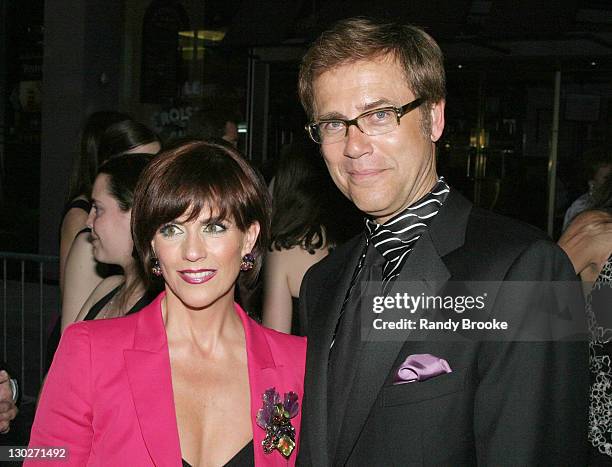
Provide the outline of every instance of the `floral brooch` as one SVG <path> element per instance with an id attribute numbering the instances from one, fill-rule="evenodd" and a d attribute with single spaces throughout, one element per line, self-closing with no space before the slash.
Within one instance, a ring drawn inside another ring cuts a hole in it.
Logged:
<path id="1" fill-rule="evenodd" d="M 295 446 L 295 429 L 292 425 L 290 420 L 296 416 L 299 410 L 298 395 L 293 391 L 285 393 L 283 401 L 274 387 L 266 390 L 262 396 L 263 402 L 262 408 L 259 409 L 256 420 L 259 427 L 263 428 L 266 432 L 266 438 L 261 442 L 265 453 L 268 454 L 277 449 L 286 459 L 290 456 Z"/>

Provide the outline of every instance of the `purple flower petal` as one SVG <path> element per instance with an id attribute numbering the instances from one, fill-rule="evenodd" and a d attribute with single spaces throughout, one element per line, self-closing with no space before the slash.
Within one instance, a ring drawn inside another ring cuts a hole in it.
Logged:
<path id="1" fill-rule="evenodd" d="M 276 391 L 274 387 L 273 387 L 266 390 L 262 396 L 263 401 L 262 408 L 258 411 L 256 419 L 258 426 L 265 429 L 271 424 L 276 404 L 280 403 L 280 395 Z"/>
<path id="2" fill-rule="evenodd" d="M 265 409 L 263 407 L 258 411 L 256 419 L 257 425 L 265 430 L 267 428 L 269 421 L 269 415 L 265 413 Z"/>
<path id="3" fill-rule="evenodd" d="M 265 404 L 275 405 L 281 401 L 279 392 L 276 392 L 275 387 L 273 387 L 268 389 L 264 392 L 263 399 Z"/>
<path id="4" fill-rule="evenodd" d="M 291 391 L 291 392 L 285 394 L 283 405 L 284 409 L 289 413 L 289 418 L 292 418 L 296 416 L 298 412 L 299 406 L 298 400 L 298 396 L 295 392 Z"/>

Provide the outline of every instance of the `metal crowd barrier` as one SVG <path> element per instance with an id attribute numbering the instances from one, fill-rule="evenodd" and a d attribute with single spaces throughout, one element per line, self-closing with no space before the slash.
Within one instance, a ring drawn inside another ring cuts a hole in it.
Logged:
<path id="1" fill-rule="evenodd" d="M 28 399 L 37 397 L 44 375 L 46 363 L 46 349 L 47 337 L 60 311 L 59 285 L 55 279 L 48 279 L 57 277 L 58 257 L 42 255 L 0 252 L 2 276 L 2 291 L 0 317 L 2 324 L 2 359 L 18 379 L 22 390 L 22 398 Z"/>

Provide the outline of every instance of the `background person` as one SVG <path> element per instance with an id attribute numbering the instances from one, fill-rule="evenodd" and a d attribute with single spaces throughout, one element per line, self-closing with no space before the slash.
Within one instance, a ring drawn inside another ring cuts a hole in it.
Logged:
<path id="1" fill-rule="evenodd" d="M 100 140 L 105 130 L 111 125 L 118 122 L 131 119 L 128 115 L 113 111 L 100 111 L 92 114 L 88 117 L 83 127 L 80 144 L 80 149 L 73 159 L 69 188 L 68 199 L 62 218 L 60 236 L 60 292 L 63 292 L 64 278 L 64 269 L 68 254 L 74 240 L 79 232 L 86 228 L 85 224 L 90 208 L 89 198 L 94 179 L 99 165 L 105 160 L 99 156 L 99 148 Z M 96 275 L 98 282 L 103 278 Z"/>
<path id="2" fill-rule="evenodd" d="M 215 108 L 200 110 L 190 117 L 186 130 L 185 139 L 194 139 L 211 141 L 222 139 L 237 148 L 239 139 L 236 116 L 221 106 Z"/>
<path id="3" fill-rule="evenodd" d="M 64 269 L 64 289 L 61 295 L 61 319 L 57 320 L 47 340 L 46 359 L 46 370 L 50 365 L 58 345 L 61 333 L 65 327 L 75 321 L 85 302 L 104 277 L 112 273 L 95 260 L 89 236 L 91 231 L 84 225 L 71 244 Z M 102 163 L 110 157 L 118 156 L 124 153 L 135 153 L 139 151 L 149 151 L 153 154 L 160 150 L 160 142 L 154 133 L 143 125 L 132 120 L 122 120 L 117 123 L 111 125 L 97 138 L 96 162 Z M 94 174 L 98 171 L 96 166 Z"/>
<path id="4" fill-rule="evenodd" d="M 567 210 L 564 217 L 563 228 L 564 232 L 571 222 L 577 215 L 586 210 L 593 208 L 593 195 L 604 182 L 606 178 L 612 171 L 612 153 L 610 147 L 603 147 L 590 152 L 585 156 L 588 175 L 588 184 L 589 190 L 574 201 Z"/>
<path id="5" fill-rule="evenodd" d="M 143 280 L 142 273 L 135 251 L 130 228 L 131 212 L 135 187 L 141 174 L 153 156 L 148 154 L 126 154 L 106 161 L 99 169 L 92 191 L 92 207 L 88 217 L 87 224 L 91 231 L 91 239 L 95 261 L 118 266 L 123 274 L 108 276 L 96 287 L 83 306 L 75 321 L 118 317 L 138 311 L 151 302 L 156 295 L 148 291 Z"/>
<path id="6" fill-rule="evenodd" d="M 576 274 L 580 276 L 585 288 L 585 293 L 589 292 L 600 273 L 609 256 L 612 243 L 612 214 L 596 206 L 578 215 L 570 224 L 558 241 L 559 246 L 567 253 L 573 264 Z"/>
<path id="7" fill-rule="evenodd" d="M 17 405 L 19 398 L 19 387 L 17 381 L 11 377 L 5 369 L 1 369 L 0 372 L 0 434 L 6 434 L 10 431 L 11 423 L 14 420 L 18 413 Z M 3 368 L 6 366 L 2 363 L 0 367 Z"/>
<path id="8" fill-rule="evenodd" d="M 61 331 L 64 326 L 73 322 L 88 296 L 103 279 L 104 272 L 94 260 L 88 238 L 89 230 L 85 225 L 91 206 L 90 202 L 91 190 L 98 168 L 106 159 L 99 150 L 102 137 L 108 126 L 131 119 L 128 115 L 114 111 L 99 111 L 91 114 L 86 120 L 82 130 L 79 152 L 74 155 L 69 185 L 68 202 L 65 206 L 60 229 L 59 280 L 62 309 L 52 320 L 52 325 L 47 341 L 45 369 L 49 368 L 60 338 Z M 69 281 L 72 285 L 67 293 L 65 291 L 66 275 L 70 276 Z M 72 254 L 70 266 L 66 267 L 71 250 Z"/>
<path id="9" fill-rule="evenodd" d="M 70 453 L 68 461 L 27 461 L 24 465 L 138 465 L 186 465 L 217 465 L 294 466 L 298 447 L 286 458 L 276 449 L 266 455 L 262 444 L 267 432 L 257 424 L 269 425 L 271 409 L 257 416 L 265 394 L 270 395 L 273 387 L 280 395 L 284 411 L 295 430 L 296 444 L 300 433 L 306 339 L 272 331 L 256 323 L 232 300 L 238 274 L 257 275 L 268 236 L 269 226 L 267 189 L 252 168 L 235 150 L 219 145 L 200 142 L 182 145 L 155 158 L 142 175 L 135 194 L 132 212 L 132 231 L 135 245 L 150 280 L 162 276 L 165 290 L 157 299 L 138 313 L 118 319 L 77 323 L 67 328 L 44 386 L 30 439 L 31 446 L 66 446 Z"/>
<path id="10" fill-rule="evenodd" d="M 295 143 L 285 148 L 282 152 L 274 180 L 273 193 L 272 235 L 271 246 L 266 255 L 264 270 L 263 317 L 264 325 L 282 332 L 295 334 L 299 333 L 298 297 L 303 276 L 310 267 L 325 257 L 338 240 L 339 230 L 337 224 L 348 224 L 352 209 L 344 212 L 333 209 L 340 203 L 335 199 L 341 196 L 331 181 L 318 151 L 311 144 Z"/>
<path id="11" fill-rule="evenodd" d="M 87 299 L 100 283 L 101 279 L 98 275 L 99 263 L 94 258 L 92 244 L 89 237 L 90 233 L 88 229 L 80 232 L 75 239 L 66 262 L 65 280 L 66 286 L 62 298 L 62 331 L 69 324 L 75 321 Z M 153 132 L 141 123 L 131 120 L 126 120 L 110 125 L 99 140 L 99 154 L 102 161 L 122 155 L 139 153 L 156 154 L 161 148 L 159 140 Z M 57 347 L 57 340 L 52 340 L 55 344 Z"/>
<path id="12" fill-rule="evenodd" d="M 590 349 L 589 367 L 590 371 L 589 424 L 588 438 L 590 451 L 589 466 L 612 465 L 612 421 L 609 416 L 612 405 L 612 369 L 609 364 L 612 354 L 612 176 L 611 173 L 592 195 L 591 210 L 579 214 L 571 223 L 560 239 L 559 244 L 566 252 L 584 283 L 587 294 L 586 312 L 590 335 L 589 345 Z"/>

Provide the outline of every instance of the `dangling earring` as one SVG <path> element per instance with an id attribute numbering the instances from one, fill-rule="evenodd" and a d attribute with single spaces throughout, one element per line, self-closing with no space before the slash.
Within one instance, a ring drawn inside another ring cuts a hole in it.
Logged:
<path id="1" fill-rule="evenodd" d="M 251 270 L 254 266 L 255 258 L 251 253 L 246 253 L 242 258 L 240 269 L 242 271 L 247 271 Z"/>
<path id="2" fill-rule="evenodd" d="M 152 273 L 156 276 L 161 276 L 162 274 L 161 266 L 160 265 L 159 260 L 155 257 L 153 257 L 152 260 L 152 265 L 151 269 Z"/>

